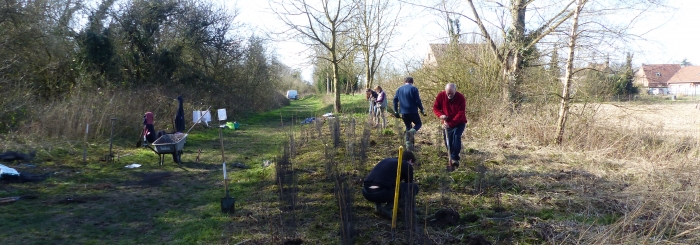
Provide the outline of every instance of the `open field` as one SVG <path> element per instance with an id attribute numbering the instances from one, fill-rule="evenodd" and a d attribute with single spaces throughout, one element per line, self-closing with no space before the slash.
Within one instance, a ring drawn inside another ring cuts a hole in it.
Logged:
<path id="1" fill-rule="evenodd" d="M 292 102 L 291 106 L 240 121 L 242 130 L 224 132 L 226 161 L 247 164 L 251 169 L 230 169 L 232 194 L 236 199 L 236 214 L 222 215 L 218 206 L 223 191 L 218 130 L 196 127 L 188 138 L 182 163 L 179 167 L 167 158 L 164 167 L 157 166 L 157 156 L 145 149 L 133 149 L 133 142 L 121 141 L 115 147 L 122 157 L 115 163 L 98 161 L 108 148 L 104 141 L 91 144 L 88 164 L 81 163 L 82 147 L 58 141 L 40 151 L 33 167 L 20 167 L 19 163 L 8 165 L 34 174 L 53 173 L 46 181 L 35 183 L 0 183 L 0 196 L 34 196 L 38 197 L 0 206 L 0 244 L 261 244 L 340 244 L 344 241 L 356 244 L 386 244 L 393 240 L 398 244 L 700 244 L 699 190 L 696 134 L 695 104 L 600 105 L 592 116 L 596 126 L 590 129 L 623 136 L 622 141 L 638 142 L 629 147 L 611 139 L 598 149 L 582 149 L 532 144 L 509 137 L 480 138 L 469 132 L 492 130 L 486 122 L 474 123 L 466 133 L 462 167 L 451 174 L 444 173 L 445 154 L 434 119 L 428 117 L 416 140 L 419 161 L 416 177 L 421 189 L 417 197 L 418 218 L 413 229 L 406 229 L 406 221 L 401 214 L 396 231 L 392 233 L 391 222 L 372 213 L 373 206 L 359 192 L 362 178 L 379 159 L 396 155 L 401 126 L 397 119 L 390 118 L 387 131 L 364 127 L 364 103 L 360 97 L 343 96 L 345 112 L 340 118 L 337 134 L 327 121 L 324 125 L 299 125 L 299 120 L 328 112 L 329 106 L 316 97 Z M 453 212 L 460 216 L 452 222 L 436 214 Z M 125 169 L 130 163 L 142 163 L 142 168 Z M 664 135 L 647 130 L 662 127 Z M 203 152 L 198 163 L 195 158 L 199 149 Z M 7 149 L 20 149 L 15 145 L 2 145 Z M 675 138 L 670 132 L 688 133 Z M 25 139 L 25 146 L 39 145 Z M 265 159 L 276 164 L 263 166 Z"/>
<path id="2" fill-rule="evenodd" d="M 694 102 L 679 102 L 677 103 L 647 104 L 618 105 L 608 104 L 603 104 L 599 105 L 598 120 L 613 127 L 630 130 L 640 130 L 657 131 L 666 136 L 672 137 L 697 136 L 700 131 L 700 108 L 697 108 L 698 104 Z"/>

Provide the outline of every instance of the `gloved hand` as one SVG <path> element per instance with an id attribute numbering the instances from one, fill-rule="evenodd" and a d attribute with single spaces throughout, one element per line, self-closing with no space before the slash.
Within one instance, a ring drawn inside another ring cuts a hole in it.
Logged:
<path id="1" fill-rule="evenodd" d="M 422 115 L 423 116 L 428 116 L 424 113 L 425 112 L 421 110 L 420 112 Z"/>
<path id="2" fill-rule="evenodd" d="M 399 118 L 401 118 L 401 115 L 398 113 L 394 113 L 394 115 L 393 113 L 394 117 Z"/>

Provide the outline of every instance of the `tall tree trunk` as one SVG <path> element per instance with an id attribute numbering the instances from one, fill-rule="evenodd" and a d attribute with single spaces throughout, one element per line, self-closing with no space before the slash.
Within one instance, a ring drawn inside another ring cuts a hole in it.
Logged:
<path id="1" fill-rule="evenodd" d="M 327 71 L 326 73 L 325 83 L 326 87 L 326 94 L 330 94 L 330 79 Z"/>
<path id="2" fill-rule="evenodd" d="M 332 65 L 333 79 L 333 90 L 335 94 L 334 107 L 334 112 L 338 114 L 341 110 L 340 90 L 339 77 L 339 64 L 338 55 L 336 51 L 337 49 L 337 41 L 335 33 L 334 35 L 331 35 L 331 40 L 330 49 Z M 333 22 L 331 25 L 332 30 L 336 30 L 335 24 Z"/>
<path id="3" fill-rule="evenodd" d="M 334 112 L 338 114 L 341 110 L 341 105 L 340 94 L 341 94 L 339 81 L 338 76 L 339 78 L 339 68 L 337 63 L 333 63 L 333 87 L 335 95 L 334 106 Z"/>
<path id="4" fill-rule="evenodd" d="M 528 0 L 511 0 L 511 15 L 512 19 L 510 25 L 510 29 L 506 39 L 509 51 L 506 55 L 505 63 L 503 68 L 504 74 L 503 100 L 512 106 L 513 110 L 521 101 L 519 94 L 519 87 L 521 83 L 522 75 L 523 50 L 526 45 L 525 34 L 525 15 L 527 8 Z"/>
<path id="5" fill-rule="evenodd" d="M 510 105 L 512 108 L 510 109 L 515 109 L 520 104 L 521 100 L 519 92 L 519 85 L 521 84 L 522 62 L 522 55 L 519 51 L 515 51 L 509 55 L 508 59 L 504 65 L 503 72 L 503 80 L 504 82 L 502 91 L 503 101 Z"/>
<path id="6" fill-rule="evenodd" d="M 365 59 L 365 82 L 366 80 L 365 88 L 367 89 L 371 89 L 373 80 L 373 76 L 371 73 L 371 65 L 369 61 L 370 59 L 369 54 L 368 47 L 365 47 L 365 49 L 366 49 L 364 53 Z"/>
<path id="7" fill-rule="evenodd" d="M 587 0 L 578 0 L 574 15 L 568 48 L 569 48 L 568 56 L 566 65 L 565 78 L 563 86 L 558 118 L 556 127 L 557 131 L 556 143 L 560 145 L 563 141 L 563 137 L 568 116 L 571 101 L 570 88 L 572 83 L 573 73 L 573 64 L 575 53 L 576 43 L 578 35 L 579 19 L 579 15 Z"/>

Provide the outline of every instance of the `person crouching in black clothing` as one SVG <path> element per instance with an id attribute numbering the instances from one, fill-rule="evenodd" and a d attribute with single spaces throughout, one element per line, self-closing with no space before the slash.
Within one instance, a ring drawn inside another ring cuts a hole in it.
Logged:
<path id="1" fill-rule="evenodd" d="M 392 216 L 393 202 L 396 184 L 398 162 L 398 158 L 386 158 L 377 163 L 365 179 L 362 191 L 363 195 L 367 200 L 375 203 L 375 211 L 381 215 L 389 218 Z M 401 182 L 399 188 L 399 207 L 403 209 L 406 214 L 414 214 L 415 196 L 419 190 L 418 185 L 414 183 L 414 171 L 412 166 L 417 160 L 414 154 L 409 151 L 403 151 L 402 164 L 400 178 Z"/>

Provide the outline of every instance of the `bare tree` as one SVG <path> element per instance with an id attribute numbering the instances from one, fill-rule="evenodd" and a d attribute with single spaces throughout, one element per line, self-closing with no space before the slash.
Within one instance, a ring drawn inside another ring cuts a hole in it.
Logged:
<path id="1" fill-rule="evenodd" d="M 641 37 L 632 34 L 627 31 L 636 23 L 638 17 L 654 8 L 660 9 L 665 8 L 662 0 L 620 0 L 616 1 L 604 0 L 576 0 L 571 21 L 571 31 L 566 35 L 568 40 L 565 74 L 562 80 L 562 91 L 556 129 L 556 144 L 562 143 L 569 112 L 573 99 L 572 88 L 577 80 L 578 72 L 589 70 L 605 74 L 603 77 L 613 76 L 615 72 L 610 68 L 610 52 L 628 49 L 629 42 Z M 616 72 L 622 74 L 626 80 L 631 80 L 631 55 L 627 52 L 626 57 L 627 64 L 623 70 Z M 594 63 L 604 57 L 605 61 L 602 65 Z M 586 60 L 589 65 L 576 67 L 577 63 L 585 63 Z M 620 15 L 630 17 L 627 19 L 619 20 Z"/>
<path id="2" fill-rule="evenodd" d="M 501 64 L 503 80 L 502 92 L 503 100 L 515 106 L 520 103 L 519 88 L 522 82 L 521 75 L 526 52 L 532 49 L 546 36 L 550 34 L 575 13 L 570 9 L 575 0 L 568 0 L 540 8 L 536 8 L 538 15 L 534 21 L 527 21 L 531 25 L 535 25 L 530 32 L 526 32 L 526 15 L 529 6 L 540 1 L 530 0 L 509 0 L 505 5 L 501 3 L 505 1 L 490 1 L 486 4 L 494 5 L 480 9 L 493 9 L 500 12 L 494 16 L 509 16 L 501 20 L 510 22 L 494 26 L 502 33 L 498 34 L 491 33 L 485 24 L 495 22 L 485 22 L 472 0 L 467 0 L 474 18 L 464 16 L 476 23 L 490 48 Z M 499 46 L 494 38 L 499 36 L 503 38 L 503 45 Z M 544 11 L 543 8 L 551 8 L 555 11 Z M 548 15 L 542 13 L 553 13 Z"/>
<path id="3" fill-rule="evenodd" d="M 570 37 L 568 45 L 568 53 L 565 71 L 565 77 L 563 83 L 562 94 L 559 111 L 559 114 L 557 122 L 557 132 L 556 143 L 561 144 L 563 138 L 564 130 L 568 115 L 571 99 L 570 91 L 574 69 L 573 65 L 577 40 L 580 33 L 578 32 L 579 24 L 579 17 L 581 12 L 588 0 L 577 0 L 576 9 L 575 7 L 573 18 Z"/>
<path id="4" fill-rule="evenodd" d="M 356 35 L 357 43 L 363 55 L 365 78 L 366 83 L 365 88 L 370 88 L 373 83 L 377 70 L 380 66 L 384 56 L 390 52 L 388 49 L 391 41 L 397 34 L 396 28 L 399 22 L 399 17 L 402 7 L 401 5 L 396 6 L 392 4 L 387 0 L 363 0 L 357 2 L 357 22 Z"/>
<path id="5" fill-rule="evenodd" d="M 333 3 L 329 0 L 321 0 L 320 3 L 303 0 L 280 0 L 270 2 L 270 7 L 277 15 L 289 28 L 285 33 L 297 38 L 307 45 L 312 46 L 322 46 L 327 52 L 327 56 L 317 57 L 329 61 L 332 66 L 333 87 L 335 88 L 335 93 L 334 112 L 341 112 L 339 77 L 339 65 L 350 53 L 352 45 L 340 45 L 339 42 L 345 40 L 339 37 L 348 34 L 353 15 L 353 12 L 356 5 L 352 0 L 338 0 Z"/>

